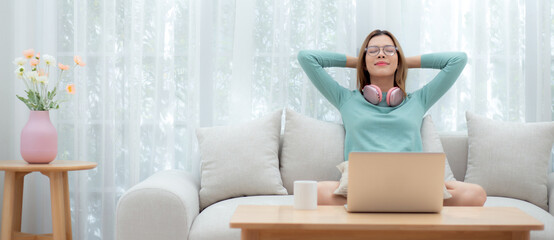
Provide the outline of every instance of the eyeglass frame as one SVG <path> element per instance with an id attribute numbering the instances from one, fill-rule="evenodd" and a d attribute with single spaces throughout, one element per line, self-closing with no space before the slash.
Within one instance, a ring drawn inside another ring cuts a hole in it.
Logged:
<path id="1" fill-rule="evenodd" d="M 394 56 L 397 51 L 398 51 L 398 47 L 397 47 L 393 45 L 386 45 L 381 47 L 377 46 L 371 46 L 365 48 L 366 55 L 374 57 L 375 56 L 379 55 L 379 54 L 382 50 L 383 52 L 386 56 Z M 368 48 L 370 47 L 375 47 L 379 49 L 379 51 L 374 55 L 370 55 L 368 51 Z M 394 47 L 395 51 L 390 55 L 389 55 L 385 52 L 384 48 L 386 48 L 387 47 Z"/>

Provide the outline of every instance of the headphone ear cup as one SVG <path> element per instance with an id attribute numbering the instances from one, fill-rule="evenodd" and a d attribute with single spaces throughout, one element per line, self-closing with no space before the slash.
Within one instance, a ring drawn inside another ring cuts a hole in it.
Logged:
<path id="1" fill-rule="evenodd" d="M 386 101 L 389 106 L 393 107 L 397 106 L 401 104 L 404 98 L 404 94 L 401 89 L 397 87 L 392 87 L 388 92 L 386 97 Z"/>
<path id="2" fill-rule="evenodd" d="M 379 104 L 382 98 L 382 93 L 379 87 L 375 85 L 366 85 L 363 89 L 362 91 L 365 99 L 369 102 L 375 105 Z"/>

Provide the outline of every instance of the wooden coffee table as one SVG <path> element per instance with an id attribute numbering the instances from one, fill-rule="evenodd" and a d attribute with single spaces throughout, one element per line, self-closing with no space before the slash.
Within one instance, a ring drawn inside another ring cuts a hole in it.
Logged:
<path id="1" fill-rule="evenodd" d="M 426 239 L 529 239 L 531 230 L 544 230 L 543 223 L 515 207 L 444 207 L 440 214 L 420 213 L 415 214 L 403 213 L 346 213 L 344 206 L 318 206 L 318 210 L 296 210 L 291 206 L 277 206 L 239 205 L 230 221 L 230 228 L 242 228 L 242 240 L 265 239 L 388 239 Z"/>

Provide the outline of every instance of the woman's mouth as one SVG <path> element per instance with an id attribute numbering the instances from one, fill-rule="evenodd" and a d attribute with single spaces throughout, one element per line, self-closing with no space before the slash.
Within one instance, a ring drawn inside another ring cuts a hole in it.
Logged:
<path id="1" fill-rule="evenodd" d="M 384 66 L 389 65 L 389 63 L 382 61 L 380 61 L 374 64 L 377 66 Z"/>

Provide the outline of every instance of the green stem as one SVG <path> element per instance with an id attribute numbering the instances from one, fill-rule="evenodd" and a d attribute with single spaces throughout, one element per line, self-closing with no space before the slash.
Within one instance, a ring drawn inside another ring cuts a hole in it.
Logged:
<path id="1" fill-rule="evenodd" d="M 28 84 L 26 79 L 27 77 L 25 73 L 26 72 L 23 72 L 22 81 L 23 81 L 25 85 L 27 90 L 31 89 L 29 88 L 29 84 Z"/>

